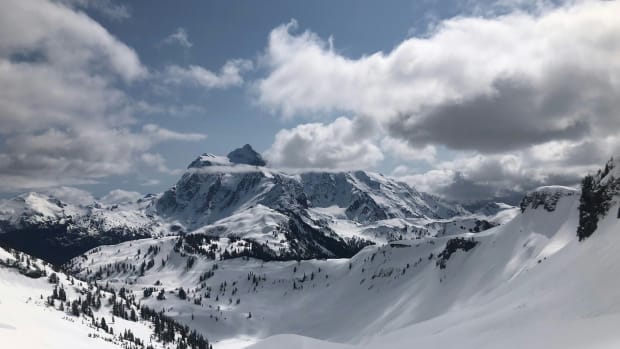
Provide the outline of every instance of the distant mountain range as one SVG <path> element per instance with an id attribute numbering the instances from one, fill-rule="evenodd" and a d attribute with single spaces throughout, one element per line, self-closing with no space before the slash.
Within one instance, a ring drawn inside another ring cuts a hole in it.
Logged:
<path id="1" fill-rule="evenodd" d="M 485 230 L 497 224 L 496 214 L 511 206 L 494 204 L 484 206 L 475 214 L 458 205 L 416 190 L 408 185 L 378 174 L 364 171 L 291 173 L 268 167 L 264 159 L 248 144 L 222 157 L 206 153 L 193 160 L 176 184 L 164 193 L 118 202 L 66 202 L 49 194 L 32 192 L 0 202 L 0 241 L 53 262 L 62 263 L 93 247 L 146 237 L 191 234 L 195 241 L 199 235 L 209 239 L 234 238 L 230 246 L 225 248 L 227 258 L 241 255 L 280 260 L 340 257 L 350 257 L 366 245 L 398 239 Z"/>
<path id="2" fill-rule="evenodd" d="M 620 261 L 620 166 L 611 160 L 601 170 L 584 178 L 581 189 L 559 186 L 545 186 L 525 194 L 518 207 L 490 202 L 472 212 L 380 175 L 362 171 L 334 173 L 289 173 L 271 168 L 247 145 L 224 157 L 205 153 L 192 162 L 176 185 L 160 195 L 118 195 L 97 200 L 71 195 L 29 193 L 1 202 L 2 244 L 21 248 L 0 248 L 0 312 L 14 315 L 0 319 L 0 335 L 9 342 L 47 348 L 48 343 L 107 348 L 122 347 L 216 349 L 224 348 L 283 349 L 303 346 L 320 349 L 363 349 L 429 347 L 477 349 L 516 348 L 606 349 L 620 345 L 616 325 L 620 317 L 620 283 L 616 267 Z M 34 337 L 28 329 L 31 323 L 40 328 Z M 40 256 L 64 265 L 52 265 L 35 257 Z"/>

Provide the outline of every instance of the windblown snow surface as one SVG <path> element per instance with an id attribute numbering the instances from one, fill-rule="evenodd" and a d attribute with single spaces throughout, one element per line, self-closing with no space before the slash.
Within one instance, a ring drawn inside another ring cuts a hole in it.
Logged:
<path id="1" fill-rule="evenodd" d="M 528 195 L 535 198 L 504 224 L 481 232 L 429 236 L 366 247 L 350 259 L 339 259 L 269 262 L 248 258 L 220 260 L 184 249 L 173 236 L 146 239 L 96 248 L 72 260 L 69 267 L 82 278 L 107 282 L 114 287 L 128 287 L 138 293 L 149 286 L 157 291 L 140 301 L 155 309 L 164 309 L 166 314 L 206 335 L 216 349 L 225 348 L 385 348 L 620 348 L 620 336 L 617 329 L 620 320 L 620 222 L 616 197 L 607 215 L 598 222 L 598 230 L 589 238 L 580 242 L 577 237 L 579 190 L 563 187 L 544 187 Z M 187 300 L 177 297 L 179 286 L 187 290 Z M 157 300 L 155 294 L 163 289 L 166 300 Z M 140 273 L 141 266 L 152 260 L 152 267 Z"/>

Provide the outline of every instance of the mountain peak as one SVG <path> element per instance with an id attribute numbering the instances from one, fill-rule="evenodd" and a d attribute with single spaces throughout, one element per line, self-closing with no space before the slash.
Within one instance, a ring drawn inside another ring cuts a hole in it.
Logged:
<path id="1" fill-rule="evenodd" d="M 245 145 L 232 151 L 225 156 L 220 156 L 209 153 L 204 153 L 193 161 L 187 168 L 199 168 L 211 166 L 230 166 L 240 164 L 256 166 L 265 166 L 266 162 L 259 153 L 254 150 L 249 144 L 245 144 Z"/>
<path id="2" fill-rule="evenodd" d="M 258 166 L 265 166 L 266 162 L 259 153 L 254 150 L 249 144 L 245 144 L 243 147 L 235 149 L 228 154 L 227 157 L 232 163 L 240 164 L 244 164 Z"/>

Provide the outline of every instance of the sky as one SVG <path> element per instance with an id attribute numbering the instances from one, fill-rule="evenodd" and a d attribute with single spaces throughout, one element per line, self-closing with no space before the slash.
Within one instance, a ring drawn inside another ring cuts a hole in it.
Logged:
<path id="1" fill-rule="evenodd" d="M 189 162 L 204 152 L 224 154 L 248 142 L 268 160 L 267 165 L 292 171 L 369 169 L 402 180 L 422 190 L 460 201 L 510 196 L 545 184 L 576 185 L 584 174 L 599 167 L 612 156 L 620 154 L 620 21 L 620 2 L 612 1 L 485 0 L 407 1 L 216 1 L 2 0 L 0 15 L 0 195 L 5 196 L 32 190 L 52 190 L 59 187 L 78 187 L 100 197 L 116 189 L 146 193 L 160 192 L 174 184 Z"/>

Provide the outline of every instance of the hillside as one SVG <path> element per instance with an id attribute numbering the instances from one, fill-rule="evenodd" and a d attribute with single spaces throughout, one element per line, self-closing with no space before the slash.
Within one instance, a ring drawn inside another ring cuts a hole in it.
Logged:
<path id="1" fill-rule="evenodd" d="M 614 328 L 620 317 L 619 297 L 617 291 L 620 287 L 617 251 L 620 246 L 620 238 L 617 234 L 620 224 L 616 215 L 609 215 L 602 219 L 596 232 L 587 240 L 579 242 L 576 235 L 579 201 L 562 197 L 551 214 L 541 207 L 534 210 L 528 209 L 507 225 L 490 231 L 472 251 L 462 265 L 452 269 L 449 263 L 441 287 L 434 289 L 435 296 L 421 300 L 416 297 L 416 306 L 406 306 L 403 325 L 357 344 L 358 348 L 458 347 L 463 348 L 613 348 L 620 345 L 620 341 Z M 286 348 L 308 343 L 314 348 L 349 348 L 349 346 L 313 340 L 302 336 L 279 335 L 267 339 L 250 348 Z M 443 311 L 423 322 L 409 320 L 418 317 L 412 312 L 421 310 L 421 303 L 435 310 L 448 293 L 459 301 L 449 304 Z M 552 189 L 544 188 L 548 194 Z"/>
<path id="2" fill-rule="evenodd" d="M 11 342 L 50 341 L 47 332 L 33 340 L 17 329 L 26 328 L 29 318 L 53 323 L 54 332 L 87 334 L 71 336 L 77 346 L 93 340 L 103 346 L 124 344 L 117 334 L 129 328 L 133 345 L 153 341 L 152 346 L 169 345 L 205 337 L 217 348 L 286 348 L 303 345 L 319 348 L 408 348 L 416 346 L 474 348 L 584 348 L 611 348 L 620 344 L 614 327 L 620 317 L 618 253 L 620 220 L 615 213 L 620 209 L 616 163 L 610 162 L 603 171 L 585 178 L 587 193 L 570 187 L 549 186 L 536 189 L 524 196 L 518 210 L 500 210 L 488 219 L 502 224 L 484 229 L 466 224 L 475 214 L 444 218 L 416 217 L 428 230 L 366 246 L 349 258 L 279 260 L 261 249 L 262 260 L 243 252 L 254 248 L 242 237 L 226 234 L 211 236 L 200 232 L 165 234 L 94 248 L 64 265 L 67 274 L 57 271 L 57 284 L 50 284 L 51 265 L 19 252 L 2 252 L 0 296 L 6 311 L 29 315 L 1 321 Z M 66 290 L 67 303 L 49 299 L 54 288 Z M 101 329 L 100 318 L 109 316 L 115 336 Z M 156 322 L 168 321 L 175 334 L 167 337 Z M 52 216 L 58 210 L 39 203 L 39 212 Z M 78 316 L 72 314 L 75 297 L 85 306 Z M 308 216 L 323 214 L 320 207 L 307 208 Z M 407 218 L 389 218 L 382 223 L 412 222 Z M 586 236 L 577 234 L 594 224 L 595 228 Z"/>
<path id="3" fill-rule="evenodd" d="M 113 285 L 129 284 L 135 292 L 152 288 L 153 295 L 142 301 L 150 306 L 167 309 L 166 314 L 206 333 L 220 346 L 242 347 L 255 342 L 257 348 L 287 348 L 303 344 L 318 348 L 347 348 L 351 345 L 363 348 L 430 346 L 472 348 L 520 347 L 547 348 L 608 348 L 619 344 L 613 325 L 620 319 L 617 258 L 620 238 L 616 233 L 620 225 L 615 213 L 601 217 L 596 232 L 581 243 L 576 233 L 579 222 L 581 193 L 575 189 L 557 186 L 540 188 L 525 196 L 519 213 L 505 224 L 479 233 L 465 233 L 443 236 L 418 237 L 365 248 L 350 259 L 340 259 L 267 262 L 251 258 L 213 259 L 186 247 L 183 240 L 176 237 L 140 240 L 96 249 L 72 261 L 70 268 L 83 278 L 109 282 Z M 617 194 L 611 202 L 609 210 L 613 212 L 618 209 Z M 165 298 L 159 301 L 155 295 L 161 291 Z"/>
<path id="4" fill-rule="evenodd" d="M 152 320 L 142 315 L 146 309 L 132 303 L 131 293 L 122 291 L 117 294 L 114 290 L 95 284 L 87 283 L 54 269 L 47 263 L 17 251 L 0 248 L 0 311 L 3 315 L 0 321 L 0 336 L 3 346 L 9 348 L 115 348 L 135 349 L 140 348 L 152 349 L 169 347 L 171 342 L 159 338 Z M 181 334 L 172 332 L 175 341 L 190 343 Z M 195 345 L 191 348 L 208 348 L 208 343 L 201 347 Z"/>

